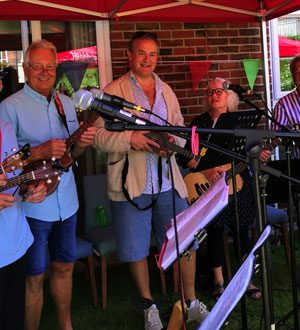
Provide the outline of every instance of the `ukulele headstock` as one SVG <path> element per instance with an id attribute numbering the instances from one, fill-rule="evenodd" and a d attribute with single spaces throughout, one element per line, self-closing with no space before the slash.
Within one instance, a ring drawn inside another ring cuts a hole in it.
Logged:
<path id="1" fill-rule="evenodd" d="M 1 165 L 2 171 L 4 173 L 8 173 L 13 172 L 16 170 L 21 169 L 28 163 L 27 159 L 31 154 L 30 148 L 30 144 L 26 143 L 21 149 L 6 157 L 3 161 Z"/>

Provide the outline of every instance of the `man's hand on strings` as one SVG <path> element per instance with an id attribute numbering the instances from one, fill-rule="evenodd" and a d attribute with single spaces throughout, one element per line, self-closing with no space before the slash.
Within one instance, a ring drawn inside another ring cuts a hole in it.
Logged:
<path id="1" fill-rule="evenodd" d="M 57 139 L 51 139 L 38 146 L 31 148 L 31 155 L 29 159 L 31 161 L 38 160 L 36 159 L 50 160 L 54 158 L 55 159 L 60 159 L 65 153 L 67 149 L 66 146 L 65 140 Z"/>
<path id="2" fill-rule="evenodd" d="M 160 149 L 160 145 L 154 141 L 148 138 L 143 134 L 148 133 L 147 131 L 134 131 L 131 136 L 131 141 L 130 139 L 131 147 L 132 149 L 138 151 L 144 151 L 151 152 L 155 152 L 155 150 L 159 150 Z"/>
<path id="3" fill-rule="evenodd" d="M 173 151 L 162 148 L 159 151 L 159 156 L 163 158 L 167 158 L 171 156 L 173 153 Z M 174 143 L 175 141 L 175 140 L 174 136 L 168 134 L 167 136 L 169 144 L 170 143 Z"/>

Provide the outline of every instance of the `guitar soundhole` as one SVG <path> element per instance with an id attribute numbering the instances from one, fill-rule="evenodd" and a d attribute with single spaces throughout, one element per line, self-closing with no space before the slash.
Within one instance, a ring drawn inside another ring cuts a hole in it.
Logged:
<path id="1" fill-rule="evenodd" d="M 209 189 L 209 184 L 207 183 L 203 184 L 201 184 L 201 188 L 203 192 L 207 191 L 208 187 Z"/>

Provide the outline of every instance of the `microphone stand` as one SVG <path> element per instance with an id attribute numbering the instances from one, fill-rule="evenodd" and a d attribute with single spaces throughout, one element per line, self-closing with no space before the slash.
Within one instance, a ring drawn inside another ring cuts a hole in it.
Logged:
<path id="1" fill-rule="evenodd" d="M 254 179 L 254 186 L 257 216 L 260 232 L 264 228 L 265 224 L 264 213 L 260 201 L 259 172 L 261 170 L 272 175 L 281 176 L 300 183 L 299 181 L 281 174 L 281 172 L 273 169 L 265 165 L 260 164 L 259 155 L 263 138 L 273 138 L 276 136 L 296 136 L 296 133 L 282 133 L 278 132 L 253 129 L 240 129 L 230 130 L 208 129 L 203 129 L 197 128 L 196 131 L 200 134 L 222 134 L 240 136 L 246 136 L 246 149 L 248 152 L 249 157 L 247 159 L 227 150 L 203 141 L 200 142 L 204 146 L 225 154 L 230 157 L 244 161 L 250 164 Z M 262 274 L 263 284 L 265 324 L 265 329 L 274 329 L 274 315 L 273 300 L 270 282 L 270 270 L 267 266 L 266 255 L 266 249 L 262 245 L 261 260 L 263 270 Z M 179 132 L 182 138 L 183 133 L 191 133 L 191 128 L 184 127 L 156 126 L 127 125 L 113 122 L 106 125 L 107 129 L 119 131 L 126 130 L 135 130 L 167 132 L 177 135 Z"/>
<path id="2" fill-rule="evenodd" d="M 297 294 L 297 272 L 295 249 L 295 240 L 293 218 L 292 193 L 291 173 L 290 140 L 286 145 L 286 157 L 288 173 L 288 204 L 287 202 L 288 209 L 289 229 L 291 249 L 291 268 L 292 286 L 293 306 L 293 310 L 285 316 L 278 322 L 276 324 L 278 327 L 284 324 L 285 321 L 292 315 L 294 315 L 294 329 L 299 330 L 299 321 L 298 310 L 299 306 Z M 268 308 L 270 311 L 270 318 L 266 313 L 264 317 L 268 317 L 268 320 L 265 319 L 265 324 L 275 326 L 273 298 L 270 290 L 271 288 L 271 278 L 269 272 L 269 267 L 266 262 L 266 255 L 270 255 L 270 243 L 268 242 L 265 247 L 262 248 L 261 251 L 263 270 L 265 269 L 266 273 L 263 279 L 264 285 L 264 289 L 268 295 L 268 301 L 265 301 L 265 308 Z M 264 116 L 279 127 L 285 132 L 291 132 L 287 127 L 282 125 L 274 118 L 264 111 L 260 109 L 252 102 L 248 98 L 244 97 L 240 92 L 239 94 L 239 98 L 251 106 L 256 110 L 263 113 Z M 259 231 L 266 224 L 261 217 L 259 223 Z M 264 205 L 264 214 L 266 214 L 265 207 Z M 253 166 L 257 166 L 256 164 Z"/>

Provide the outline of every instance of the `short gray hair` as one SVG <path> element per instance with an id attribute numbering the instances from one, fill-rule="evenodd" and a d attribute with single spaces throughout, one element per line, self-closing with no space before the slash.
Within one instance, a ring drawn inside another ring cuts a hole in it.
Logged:
<path id="1" fill-rule="evenodd" d="M 39 40 L 32 42 L 26 51 L 25 54 L 24 64 L 26 64 L 26 66 L 29 62 L 31 50 L 32 51 L 36 49 L 47 49 L 51 50 L 54 54 L 56 59 L 56 64 L 57 62 L 57 51 L 56 47 L 53 43 L 48 41 L 44 39 L 40 40 Z"/>
<path id="2" fill-rule="evenodd" d="M 230 90 L 226 90 L 228 94 L 228 98 L 227 102 L 228 112 L 233 112 L 238 110 L 239 102 L 239 98 L 237 94 L 234 91 Z M 216 78 L 209 80 L 206 89 L 208 89 L 209 84 L 214 81 L 219 81 L 220 83 L 221 81 L 222 87 L 225 82 L 229 85 L 230 83 L 230 81 L 220 77 L 216 77 Z M 207 97 L 204 100 L 204 105 L 208 107 Z"/>

